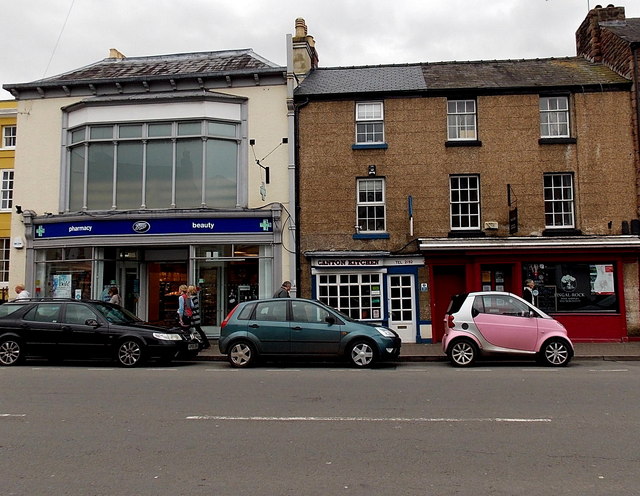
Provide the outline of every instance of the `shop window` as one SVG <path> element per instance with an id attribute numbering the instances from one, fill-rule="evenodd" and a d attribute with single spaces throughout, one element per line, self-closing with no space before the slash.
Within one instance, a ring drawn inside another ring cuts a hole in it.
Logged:
<path id="1" fill-rule="evenodd" d="M 91 286 L 92 262 L 91 257 L 92 249 L 88 246 L 87 247 L 73 248 L 38 250 L 36 254 L 36 296 L 48 297 L 90 299 L 92 297 Z"/>
<path id="2" fill-rule="evenodd" d="M 376 273 L 358 273 L 354 274 L 319 274 L 317 280 L 317 294 L 320 301 L 358 320 L 378 320 L 383 318 L 381 285 L 382 281 L 382 274 Z"/>
<path id="3" fill-rule="evenodd" d="M 95 210 L 121 210 L 145 208 L 154 209 L 211 207 L 216 208 L 235 208 L 238 202 L 238 171 L 239 153 L 238 126 L 231 123 L 222 123 L 205 120 L 183 122 L 116 124 L 77 127 L 69 131 L 68 165 L 69 169 L 68 198 L 68 211 Z"/>
<path id="4" fill-rule="evenodd" d="M 546 313 L 561 312 L 618 312 L 618 296 L 616 290 L 616 272 L 614 263 L 552 263 L 523 263 L 523 280 L 530 279 L 534 281 L 535 285 L 533 292 L 535 305 Z"/>

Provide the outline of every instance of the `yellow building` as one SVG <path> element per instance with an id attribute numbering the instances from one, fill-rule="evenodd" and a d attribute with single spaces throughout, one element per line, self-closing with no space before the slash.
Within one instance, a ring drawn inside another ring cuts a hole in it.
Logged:
<path id="1" fill-rule="evenodd" d="M 0 301 L 6 301 L 9 296 L 8 286 L 9 270 L 10 236 L 11 212 L 13 204 L 13 180 L 17 124 L 17 108 L 15 100 L 0 101 L 0 170 L 1 174 L 0 197 Z"/>

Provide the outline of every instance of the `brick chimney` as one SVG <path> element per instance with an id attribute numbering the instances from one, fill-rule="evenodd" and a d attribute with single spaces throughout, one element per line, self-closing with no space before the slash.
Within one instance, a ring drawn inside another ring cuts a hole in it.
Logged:
<path id="1" fill-rule="evenodd" d="M 593 62 L 602 62 L 603 54 L 603 45 L 601 26 L 624 24 L 626 19 L 624 7 L 616 7 L 611 4 L 606 7 L 598 5 L 588 13 L 585 19 L 576 32 L 576 41 L 577 55 L 585 58 Z"/>
<path id="2" fill-rule="evenodd" d="M 318 67 L 319 59 L 315 47 L 315 42 L 312 36 L 307 34 L 307 27 L 304 18 L 297 18 L 295 22 L 295 34 L 292 38 L 292 52 L 293 72 L 298 75 L 304 75 L 308 73 L 313 69 Z"/>

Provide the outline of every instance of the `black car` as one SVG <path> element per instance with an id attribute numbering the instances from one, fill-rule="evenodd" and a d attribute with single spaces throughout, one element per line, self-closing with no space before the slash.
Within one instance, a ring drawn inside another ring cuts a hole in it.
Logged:
<path id="1" fill-rule="evenodd" d="M 42 357 L 58 361 L 66 358 L 87 359 L 115 359 L 122 367 L 134 367 L 150 359 L 158 359 L 166 363 L 176 358 L 194 358 L 202 346 L 195 332 L 186 332 L 178 328 L 170 329 L 147 324 L 120 306 L 100 301 L 65 299 L 34 299 L 30 300 L 17 300 L 0 305 L 0 366 L 17 365 L 28 357 Z"/>

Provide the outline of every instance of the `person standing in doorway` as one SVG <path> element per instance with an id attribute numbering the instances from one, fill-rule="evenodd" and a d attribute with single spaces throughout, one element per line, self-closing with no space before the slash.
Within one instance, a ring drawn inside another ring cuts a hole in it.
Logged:
<path id="1" fill-rule="evenodd" d="M 528 278 L 525 282 L 525 286 L 523 289 L 523 297 L 527 302 L 532 304 L 535 305 L 534 300 L 534 295 L 533 290 L 534 292 L 535 285 L 534 281 Z"/>
<path id="2" fill-rule="evenodd" d="M 289 292 L 291 288 L 291 282 L 289 281 L 284 281 L 280 289 L 274 293 L 273 297 L 276 298 L 289 298 L 290 296 Z"/>
<path id="3" fill-rule="evenodd" d="M 204 348 L 206 349 L 210 348 L 210 343 L 206 335 L 201 327 L 201 321 L 199 301 L 199 288 L 192 285 L 188 287 L 188 293 L 190 297 L 192 305 L 192 312 L 191 324 L 199 334 L 203 343 Z"/>

